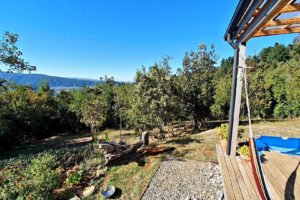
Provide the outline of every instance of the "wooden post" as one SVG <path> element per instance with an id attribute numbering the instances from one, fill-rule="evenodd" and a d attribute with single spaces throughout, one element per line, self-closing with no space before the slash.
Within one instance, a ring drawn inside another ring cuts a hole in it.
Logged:
<path id="1" fill-rule="evenodd" d="M 226 154 L 229 155 L 231 154 L 232 138 L 232 134 L 234 111 L 235 103 L 236 89 L 237 71 L 238 67 L 239 51 L 238 45 L 237 47 L 233 47 L 235 48 L 234 55 L 233 71 L 231 72 L 233 73 L 232 78 L 231 95 L 230 107 L 229 116 L 229 126 L 227 142 L 227 147 Z"/>
<path id="2" fill-rule="evenodd" d="M 238 136 L 238 131 L 240 115 L 241 100 L 243 84 L 242 73 L 243 69 L 241 68 L 244 67 L 246 63 L 245 64 L 246 56 L 246 44 L 240 44 L 239 47 L 239 54 L 238 65 L 237 74 L 235 94 L 234 104 L 233 121 L 232 130 L 231 137 L 232 135 L 231 142 L 231 151 L 230 155 L 232 156 L 236 156 L 236 151 Z"/>

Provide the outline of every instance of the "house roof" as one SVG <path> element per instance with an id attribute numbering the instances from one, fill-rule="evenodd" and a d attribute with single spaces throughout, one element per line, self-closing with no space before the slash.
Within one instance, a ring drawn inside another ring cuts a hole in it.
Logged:
<path id="1" fill-rule="evenodd" d="M 230 37 L 230 39 L 236 42 L 241 43 L 245 43 L 253 37 L 257 37 L 275 35 L 294 33 L 300 33 L 300 0 L 240 0 L 224 36 L 225 41 Z"/>

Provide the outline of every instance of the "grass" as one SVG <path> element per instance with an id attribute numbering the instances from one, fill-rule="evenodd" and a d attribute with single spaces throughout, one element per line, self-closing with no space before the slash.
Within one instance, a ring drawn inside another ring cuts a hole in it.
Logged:
<path id="1" fill-rule="evenodd" d="M 63 183 L 58 191 L 65 193 L 69 193 L 67 197 L 72 197 L 76 192 L 79 196 L 85 186 L 92 184 L 96 186 L 96 191 L 93 196 L 86 199 L 103 199 L 100 194 L 100 189 L 107 185 L 113 185 L 117 188 L 117 192 L 113 199 L 139 199 L 144 192 L 162 161 L 166 155 L 177 157 L 183 159 L 188 159 L 192 160 L 217 162 L 215 147 L 219 140 L 216 134 L 216 129 L 210 129 L 210 130 L 188 134 L 177 137 L 168 138 L 164 141 L 160 142 L 150 137 L 150 145 L 158 149 L 163 148 L 173 148 L 176 150 L 170 152 L 156 155 L 150 155 L 144 158 L 144 166 L 140 166 L 138 162 L 133 161 L 129 163 L 125 163 L 110 167 L 106 169 L 102 166 L 103 160 L 103 155 L 95 150 L 86 150 L 85 144 L 77 143 L 69 147 L 50 151 L 61 159 L 61 167 L 64 169 L 62 178 L 64 183 L 66 177 L 65 173 L 69 168 L 65 166 L 67 161 L 79 166 L 84 170 L 82 186 L 75 185 L 73 188 L 69 189 Z M 300 118 L 293 120 L 287 120 L 272 122 L 258 122 L 252 125 L 255 135 L 275 135 L 291 137 L 300 137 Z M 16 157 L 12 160 L 7 159 L 0 161 L 0 172 L 6 174 L 5 176 L 9 175 L 10 171 L 8 171 L 6 166 L 15 164 L 15 166 L 24 166 L 17 164 L 21 161 L 25 161 L 29 163 L 32 157 L 36 155 L 34 152 L 45 151 L 45 146 L 49 149 L 55 149 L 58 143 L 52 142 L 52 148 L 45 140 L 42 146 L 37 143 L 28 145 L 24 149 L 20 148 L 16 149 L 22 156 Z M 129 144 L 135 143 L 140 140 L 139 136 L 130 131 L 122 131 L 122 140 Z M 108 130 L 109 141 L 120 142 L 120 135 L 118 130 Z M 243 126 L 245 129 L 241 142 L 248 138 L 248 126 Z M 95 178 L 96 170 L 102 170 L 100 177 Z M 105 135 L 100 133 L 98 138 L 104 139 Z M 22 153 L 23 149 L 26 152 L 31 150 L 31 154 Z M 7 151 L 8 155 L 17 155 Z M 70 142 L 67 140 L 62 140 L 66 144 Z M 21 167 L 12 170 L 21 170 Z M 71 138 L 73 142 L 77 138 Z M 15 148 L 10 151 L 15 151 Z"/>

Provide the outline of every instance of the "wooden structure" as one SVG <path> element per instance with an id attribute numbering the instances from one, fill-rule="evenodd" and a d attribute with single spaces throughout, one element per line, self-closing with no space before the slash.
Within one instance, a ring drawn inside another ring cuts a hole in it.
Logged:
<path id="1" fill-rule="evenodd" d="M 300 199 L 300 157 L 285 155 L 273 152 L 265 152 L 265 161 L 262 166 L 266 175 L 268 184 L 272 193 L 274 200 L 284 200 Z M 234 200 L 256 200 L 260 199 L 260 197 L 256 187 L 250 164 L 250 162 L 244 160 L 238 156 L 228 156 L 218 144 L 217 146 L 217 151 L 219 163 L 222 171 L 224 191 L 225 195 L 225 199 Z"/>
<path id="2" fill-rule="evenodd" d="M 300 0 L 240 0 L 235 12 L 227 29 L 224 38 L 235 50 L 233 72 L 231 97 L 230 110 L 228 146 L 226 153 L 235 157 L 236 153 L 237 139 L 239 120 L 242 89 L 242 82 L 241 77 L 242 73 L 242 69 L 245 65 L 246 55 L 246 44 L 251 38 L 265 36 L 293 33 L 300 33 Z"/>
<path id="3" fill-rule="evenodd" d="M 256 169 L 251 169 L 250 164 L 236 155 L 237 141 L 240 112 L 242 89 L 242 80 L 243 70 L 246 66 L 246 44 L 251 38 L 284 34 L 295 33 L 300 33 L 300 0 L 240 0 L 228 27 L 225 34 L 224 39 L 234 48 L 234 59 L 232 81 L 231 99 L 229 117 L 229 131 L 227 148 L 225 153 L 221 147 L 217 146 L 217 153 L 223 177 L 223 182 L 226 199 L 262 199 L 258 192 L 258 187 L 261 194 L 262 190 L 258 183 L 258 174 L 253 172 Z M 300 182 L 299 178 L 300 170 L 300 158 L 273 152 L 266 152 L 265 160 L 262 165 L 262 169 L 264 172 L 264 180 L 268 186 L 273 199 L 300 199 Z M 254 181 L 254 174 L 256 175 L 256 181 Z"/>

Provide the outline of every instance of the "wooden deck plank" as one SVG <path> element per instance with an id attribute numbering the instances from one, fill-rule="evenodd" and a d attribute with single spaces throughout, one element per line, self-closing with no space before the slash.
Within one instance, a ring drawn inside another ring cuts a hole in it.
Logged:
<path id="1" fill-rule="evenodd" d="M 297 169 L 297 165 L 298 165 L 300 161 L 299 159 L 298 163 L 296 159 L 294 163 L 290 158 L 291 158 L 290 156 L 286 156 L 278 155 L 274 154 L 271 158 L 270 160 L 274 166 L 278 168 L 285 177 L 288 180 L 293 172 L 295 171 L 296 174 L 300 174 L 300 170 L 299 166 Z M 296 188 L 300 188 L 300 176 L 296 176 L 294 185 L 295 183 Z M 300 190 L 296 190 L 299 192 L 300 194 Z"/>
<path id="2" fill-rule="evenodd" d="M 274 152 L 265 152 L 265 157 L 266 159 L 262 165 L 266 180 L 269 187 L 274 200 L 291 199 L 300 199 L 300 157 L 282 154 Z M 239 157 L 231 157 L 226 155 L 221 147 L 217 144 L 217 152 L 219 161 L 221 168 L 223 179 L 224 191 L 226 199 L 260 199 L 256 184 L 255 183 L 253 174 L 250 162 L 247 162 Z"/>
<path id="3" fill-rule="evenodd" d="M 250 196 L 249 192 L 246 186 L 245 181 L 237 164 L 237 162 L 235 158 L 233 157 L 229 158 L 231 159 L 231 163 L 233 167 L 236 177 L 237 180 L 240 187 L 241 193 L 244 199 L 253 199 Z"/>
<path id="4" fill-rule="evenodd" d="M 258 190 L 257 190 L 253 174 L 250 164 L 250 162 L 246 162 L 245 160 L 241 159 L 240 158 L 241 163 L 242 163 L 245 170 L 247 174 L 248 178 L 249 179 L 252 186 L 254 188 L 257 195 L 258 197 L 259 195 Z"/>
<path id="5" fill-rule="evenodd" d="M 270 173 L 274 174 L 276 175 L 274 181 L 276 181 L 276 183 L 272 183 L 270 184 L 275 184 L 280 186 L 282 192 L 283 190 L 283 194 L 286 199 L 300 199 L 300 171 L 299 167 L 297 168 L 298 165 L 300 161 L 300 159 L 299 158 L 299 162 L 296 157 L 292 157 L 288 155 L 278 154 L 280 153 L 269 152 L 266 156 L 268 160 L 268 161 L 265 165 L 265 167 L 269 167 Z"/>
<path id="6" fill-rule="evenodd" d="M 245 167 L 242 162 L 240 157 L 236 157 L 236 160 L 240 170 L 243 177 L 243 179 L 251 197 L 251 199 L 259 199 L 258 193 L 255 187 L 251 181 L 252 180 L 253 180 L 249 175 L 251 176 L 251 174 L 250 174 L 246 171 Z"/>
<path id="7" fill-rule="evenodd" d="M 235 198 L 239 200 L 239 199 L 243 199 L 242 193 L 238 183 L 238 181 L 233 168 L 231 161 L 230 156 L 225 156 L 225 159 L 229 173 L 230 178 L 233 189 L 235 196 Z"/>
<path id="8" fill-rule="evenodd" d="M 276 167 L 277 163 L 272 163 L 274 164 L 268 163 L 264 165 L 263 165 L 266 174 L 269 180 L 271 185 L 273 185 L 276 190 L 282 199 L 294 199 L 294 196 L 290 190 L 291 189 L 289 185 L 286 186 L 288 186 L 287 190 L 285 187 L 287 180 L 287 179 L 280 170 Z"/>
<path id="9" fill-rule="evenodd" d="M 229 174 L 229 173 L 224 156 L 224 154 L 222 149 L 218 144 L 216 148 L 217 150 L 218 160 L 220 164 L 222 176 L 223 176 L 223 181 L 224 191 L 225 199 L 231 200 L 231 199 L 235 200 L 235 195 L 234 195 L 232 186 L 230 181 Z"/>

